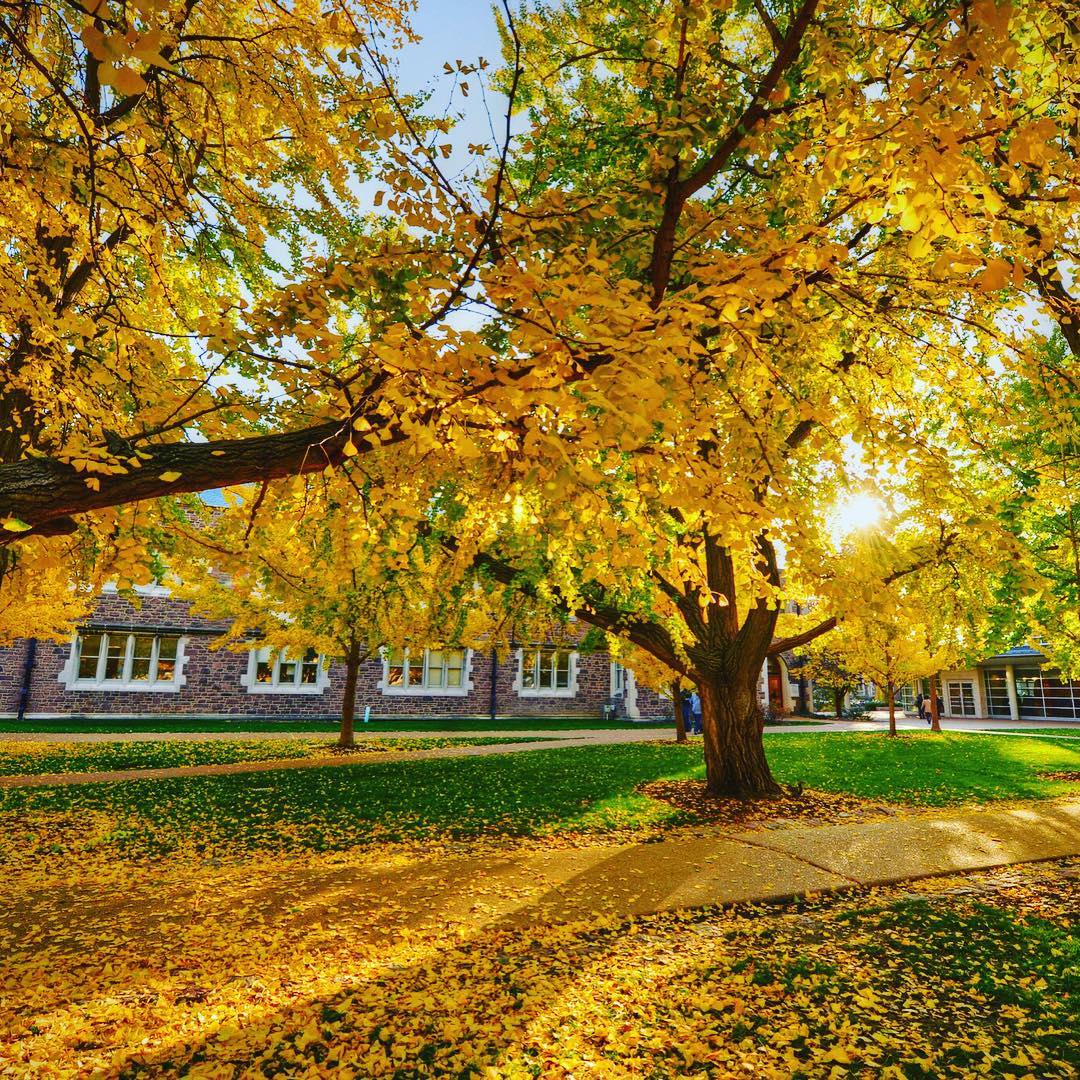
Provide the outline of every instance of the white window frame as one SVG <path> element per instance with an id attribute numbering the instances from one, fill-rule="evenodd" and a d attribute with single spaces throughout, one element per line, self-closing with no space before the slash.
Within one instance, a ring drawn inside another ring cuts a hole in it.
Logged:
<path id="1" fill-rule="evenodd" d="M 627 689 L 628 679 L 628 669 L 621 664 L 616 660 L 611 660 L 610 687 L 610 697 L 621 697 L 625 695 Z"/>
<path id="2" fill-rule="evenodd" d="M 473 651 L 469 649 L 444 648 L 436 650 L 424 649 L 422 683 L 415 685 L 390 685 L 390 649 L 382 649 L 382 677 L 378 685 L 380 692 L 386 696 L 447 697 L 463 697 L 468 695 L 474 687 L 472 680 L 472 663 Z M 464 653 L 461 687 L 431 687 L 427 685 L 429 653 L 434 652 L 460 651 Z M 406 647 L 403 651 L 406 665 L 411 668 L 416 661 L 410 654 L 410 650 Z"/>
<path id="3" fill-rule="evenodd" d="M 538 645 L 517 650 L 518 665 L 514 688 L 520 698 L 574 698 L 578 691 L 578 651 L 562 646 Z M 546 651 L 562 651 L 569 653 L 569 667 L 568 686 L 564 688 L 530 687 L 524 687 L 524 664 L 527 653 L 535 666 L 538 654 Z"/>
<path id="4" fill-rule="evenodd" d="M 60 672 L 59 681 L 70 691 L 110 691 L 164 693 L 177 693 L 186 682 L 185 671 L 187 637 L 179 634 L 156 632 L 152 629 L 112 630 L 106 628 L 77 632 L 72 639 L 68 660 Z M 100 634 L 102 639 L 95 676 L 91 678 L 79 677 L 81 639 L 88 634 Z M 136 637 L 153 637 L 148 675 L 146 679 L 132 679 L 131 675 Z M 166 681 L 157 681 L 157 672 L 161 638 L 175 639 L 177 643 L 173 679 Z M 104 676 L 110 638 L 125 638 L 121 677 L 107 680 Z"/>
<path id="5" fill-rule="evenodd" d="M 300 683 L 302 656 L 296 657 L 290 655 L 290 650 L 264 646 L 249 651 L 247 672 L 240 679 L 249 694 L 272 694 L 321 695 L 329 684 L 329 672 L 325 657 L 320 654 L 316 657 L 317 670 L 315 683 Z M 271 682 L 260 682 L 257 677 L 260 658 L 264 653 L 276 654 L 273 664 Z M 294 662 L 296 666 L 296 675 L 292 682 L 280 682 L 280 668 L 284 661 Z"/>

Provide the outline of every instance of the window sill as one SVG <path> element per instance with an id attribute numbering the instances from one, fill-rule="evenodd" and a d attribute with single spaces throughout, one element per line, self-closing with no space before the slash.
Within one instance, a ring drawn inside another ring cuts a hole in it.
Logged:
<path id="1" fill-rule="evenodd" d="M 313 684 L 307 684 L 288 686 L 261 684 L 246 685 L 245 688 L 248 694 L 261 695 L 321 695 L 328 688 L 328 682 Z"/>
<path id="2" fill-rule="evenodd" d="M 567 699 L 576 697 L 576 688 L 564 688 L 560 689 L 517 689 L 518 696 L 522 698 L 562 698 Z"/>
<path id="3" fill-rule="evenodd" d="M 430 697 L 466 697 L 472 688 L 471 686 L 439 688 L 392 686 L 380 685 L 379 690 L 385 696 Z"/>
<path id="4" fill-rule="evenodd" d="M 107 692 L 166 693 L 177 693 L 181 688 L 177 682 L 151 684 L 143 682 L 100 681 L 77 681 L 68 684 L 67 689 L 74 691 Z"/>

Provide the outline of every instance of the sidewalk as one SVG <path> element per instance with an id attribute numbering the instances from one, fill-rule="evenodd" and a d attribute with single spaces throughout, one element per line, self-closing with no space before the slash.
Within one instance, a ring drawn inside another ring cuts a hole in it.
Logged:
<path id="1" fill-rule="evenodd" d="M 301 758 L 281 758 L 213 764 L 151 768 L 141 768 L 103 772 L 76 772 L 27 774 L 0 776 L 0 788 L 31 788 L 125 781 L 162 779 L 195 776 L 209 776 L 322 767 L 356 767 L 402 761 L 492 755 L 568 747 L 578 747 L 604 743 L 644 741 L 638 733 L 616 739 L 585 737 L 560 738 L 546 741 L 540 732 L 530 740 L 524 736 L 520 742 L 484 744 L 417 750 L 381 751 L 363 753 L 326 755 Z M 623 734 L 597 731 L 596 735 Z"/>
<path id="2" fill-rule="evenodd" d="M 18 886 L 0 906 L 0 916 L 13 937 L 60 944 L 72 936 L 71 911 L 78 911 L 80 948 L 98 935 L 154 938 L 168 922 L 191 920 L 207 927 L 242 912 L 244 924 L 273 927 L 299 919 L 331 926 L 347 912 L 366 912 L 360 938 L 376 944 L 408 934 L 441 933 L 632 915 L 746 902 L 783 900 L 808 893 L 831 892 L 1080 854 L 1080 798 L 998 809 L 923 813 L 860 824 L 730 831 L 714 828 L 677 830 L 661 841 L 563 847 L 460 845 L 459 853 L 414 849 L 361 849 L 332 856 L 283 860 L 261 855 L 189 865 L 144 865 L 119 888 L 111 880 L 73 875 L 61 887 Z"/>

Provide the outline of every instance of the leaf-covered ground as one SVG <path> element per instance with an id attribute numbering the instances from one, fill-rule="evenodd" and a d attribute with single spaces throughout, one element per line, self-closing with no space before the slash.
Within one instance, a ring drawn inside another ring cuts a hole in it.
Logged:
<path id="1" fill-rule="evenodd" d="M 694 812 L 650 798 L 636 789 L 650 782 L 700 779 L 704 775 L 700 744 L 654 743 L 555 749 L 486 757 L 380 762 L 353 768 L 329 767 L 0 791 L 0 863 L 18 867 L 78 858 L 86 852 L 128 858 L 234 856 L 253 851 L 287 852 L 336 851 L 371 843 L 612 830 L 651 830 L 700 819 Z M 1080 783 L 1040 778 L 1040 773 L 1080 770 L 1080 744 L 997 736 L 917 734 L 891 740 L 879 734 L 790 734 L 767 737 L 770 758 L 778 779 L 822 792 L 925 807 L 1003 799 L 1054 797 L 1080 791 Z"/>
<path id="2" fill-rule="evenodd" d="M 324 739 L 266 740 L 219 739 L 203 741 L 33 742 L 0 741 L 0 776 L 119 771 L 144 768 L 165 768 L 329 756 L 335 752 L 333 741 Z M 533 741 L 524 736 L 520 738 L 431 738 L 413 737 L 397 739 L 383 737 L 368 741 L 358 740 L 354 753 L 373 753 L 427 750 L 463 746 Z"/>
<path id="3" fill-rule="evenodd" d="M 792 905 L 524 927 L 483 917 L 415 929 L 352 897 L 346 887 L 306 890 L 302 863 L 296 866 L 297 888 L 284 902 L 269 905 L 253 879 L 260 866 L 204 870 L 204 888 L 196 875 L 132 904 L 124 894 L 27 893 L 17 920 L 0 923 L 0 1071 L 10 1076 L 367 1077 L 755 1077 L 1076 1077 L 1080 1068 L 1079 861 L 1051 866 L 1036 865 Z"/>

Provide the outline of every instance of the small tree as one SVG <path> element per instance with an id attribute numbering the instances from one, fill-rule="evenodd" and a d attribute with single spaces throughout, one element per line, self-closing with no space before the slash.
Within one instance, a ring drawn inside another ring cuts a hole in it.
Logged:
<path id="1" fill-rule="evenodd" d="M 845 697 L 859 686 L 860 677 L 845 666 L 837 654 L 833 645 L 835 635 L 810 644 L 803 651 L 804 664 L 799 673 L 812 680 L 816 686 L 832 692 L 834 712 L 838 719 L 842 717 Z"/>
<path id="2" fill-rule="evenodd" d="M 343 658 L 346 671 L 338 746 L 353 747 L 357 684 L 361 665 L 386 646 L 425 646 L 461 641 L 482 616 L 478 603 L 462 603 L 461 580 L 445 550 L 417 535 L 401 538 L 404 550 L 396 553 L 392 527 L 375 519 L 357 496 L 330 478 L 298 480 L 290 495 L 279 498 L 271 513 L 255 498 L 250 504 L 237 500 L 206 528 L 180 528 L 182 542 L 171 562 L 184 580 L 178 590 L 201 613 L 231 621 L 222 646 L 248 649 L 254 636 L 271 648 L 286 650 L 293 656 L 315 653 Z"/>
<path id="3" fill-rule="evenodd" d="M 830 639 L 829 648 L 841 667 L 874 682 L 886 690 L 889 713 L 889 736 L 896 736 L 895 697 L 897 688 L 924 676 L 938 672 L 949 665 L 948 649 L 943 648 L 933 649 L 927 639 L 925 623 L 921 612 L 910 608 L 899 608 L 890 613 L 847 620 L 840 624 Z"/>

